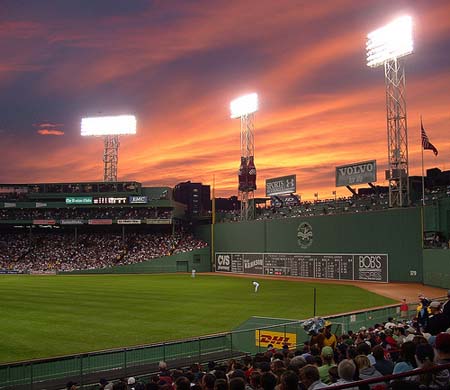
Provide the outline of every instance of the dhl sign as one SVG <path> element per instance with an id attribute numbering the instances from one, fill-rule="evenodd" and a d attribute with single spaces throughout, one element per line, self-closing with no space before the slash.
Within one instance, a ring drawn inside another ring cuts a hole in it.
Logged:
<path id="1" fill-rule="evenodd" d="M 261 330 L 255 330 L 256 342 L 256 346 L 266 347 L 271 344 L 276 348 L 281 348 L 285 343 L 290 348 L 296 346 L 297 342 L 296 337 L 296 333 L 288 333 L 271 331 Z"/>

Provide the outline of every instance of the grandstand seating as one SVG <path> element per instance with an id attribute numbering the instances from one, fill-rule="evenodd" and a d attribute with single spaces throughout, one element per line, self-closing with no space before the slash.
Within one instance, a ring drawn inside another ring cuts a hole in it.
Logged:
<path id="1" fill-rule="evenodd" d="M 5 233 L 0 236 L 0 270 L 21 272 L 38 271 L 69 271 L 106 268 L 121 265 L 138 263 L 155 258 L 205 247 L 207 244 L 188 234 L 149 233 L 133 232 L 124 236 L 112 233 L 81 233 L 76 238 L 73 234 L 49 232 L 44 233 L 38 232 L 31 235 L 27 233 Z"/>

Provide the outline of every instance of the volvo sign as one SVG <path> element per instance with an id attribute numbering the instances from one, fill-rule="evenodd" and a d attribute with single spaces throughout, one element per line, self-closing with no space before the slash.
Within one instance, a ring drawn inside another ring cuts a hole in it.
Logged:
<path id="1" fill-rule="evenodd" d="M 370 161 L 360 162 L 336 167 L 336 187 L 343 186 L 348 186 L 372 182 L 376 182 L 377 178 L 376 160 L 372 160 Z"/>

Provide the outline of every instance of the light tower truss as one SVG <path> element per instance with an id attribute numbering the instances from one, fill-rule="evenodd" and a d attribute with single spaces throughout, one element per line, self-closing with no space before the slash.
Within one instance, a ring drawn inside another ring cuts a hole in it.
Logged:
<path id="1" fill-rule="evenodd" d="M 384 63 L 385 74 L 386 92 L 387 126 L 388 152 L 388 171 L 385 173 L 389 183 L 389 207 L 400 207 L 409 205 L 409 177 L 407 116 L 405 94 L 405 74 L 404 63 L 399 59 L 395 58 Z"/>
<path id="2" fill-rule="evenodd" d="M 103 155 L 104 169 L 104 182 L 117 182 L 118 162 L 118 152 L 120 143 L 119 140 L 119 135 L 105 135 L 104 138 L 104 151 Z"/>
<path id="3" fill-rule="evenodd" d="M 249 163 L 254 156 L 254 112 L 249 114 L 245 114 L 240 117 L 240 122 L 241 126 L 240 130 L 241 156 L 241 162 L 242 158 L 249 169 Z M 241 206 L 240 216 L 241 220 L 249 220 L 254 218 L 254 190 L 248 187 L 239 191 Z M 247 179 L 248 181 L 248 174 Z"/>
<path id="4" fill-rule="evenodd" d="M 405 71 L 402 57 L 413 53 L 413 39 L 412 18 L 408 16 L 401 16 L 390 23 L 368 34 L 366 46 L 367 56 L 367 66 L 372 67 L 384 66 L 385 73 L 388 155 L 388 168 L 386 172 L 386 178 L 389 183 L 389 207 L 400 207 L 409 205 L 409 181 L 407 121 L 405 93 Z"/>

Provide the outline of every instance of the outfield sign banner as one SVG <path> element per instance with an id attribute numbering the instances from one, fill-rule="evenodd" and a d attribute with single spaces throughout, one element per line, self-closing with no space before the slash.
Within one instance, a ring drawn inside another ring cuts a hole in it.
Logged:
<path id="1" fill-rule="evenodd" d="M 273 195 L 290 194 L 296 192 L 296 175 L 288 175 L 290 176 L 277 177 L 279 178 L 266 179 L 266 197 L 275 196 Z"/>
<path id="2" fill-rule="evenodd" d="M 147 219 L 146 218 L 145 223 L 148 224 L 165 225 L 169 225 L 172 223 L 172 219 Z"/>
<path id="3" fill-rule="evenodd" d="M 274 348 L 282 349 L 283 345 L 287 345 L 290 349 L 296 347 L 297 343 L 297 337 L 296 333 L 279 332 L 266 330 L 255 330 L 255 345 L 259 347 L 268 347 L 269 344 L 272 344 Z"/>
<path id="4" fill-rule="evenodd" d="M 128 202 L 128 198 L 126 197 L 94 197 L 93 200 L 93 204 L 108 204 L 106 205 L 113 204 L 127 204 Z"/>
<path id="5" fill-rule="evenodd" d="M 286 253 L 215 253 L 215 271 L 222 272 L 272 275 L 276 276 L 287 276 L 318 279 L 349 280 L 380 282 L 388 282 L 388 254 L 346 254 Z"/>
<path id="6" fill-rule="evenodd" d="M 271 196 L 270 200 L 271 204 L 271 207 L 279 208 L 282 207 L 290 207 L 299 206 L 300 204 L 300 198 L 298 195 L 292 194 L 288 194 L 290 195 L 283 195 Z"/>
<path id="7" fill-rule="evenodd" d="M 4 208 L 14 208 L 16 207 L 16 203 L 12 203 L 6 202 L 4 204 Z"/>
<path id="8" fill-rule="evenodd" d="M 387 270 L 387 256 L 380 255 L 366 254 L 361 254 L 354 257 L 356 262 L 354 267 L 355 271 L 355 280 L 379 281 L 383 281 L 388 279 Z"/>
<path id="9" fill-rule="evenodd" d="M 84 221 L 83 220 L 71 219 L 64 219 L 60 221 L 61 226 L 62 225 L 83 225 L 84 223 Z"/>
<path id="10" fill-rule="evenodd" d="M 68 197 L 65 199 L 65 203 L 68 204 L 74 205 L 85 204 L 92 204 L 93 202 L 93 198 L 91 197 Z"/>
<path id="11" fill-rule="evenodd" d="M 0 274 L 20 274 L 24 272 L 22 271 L 6 269 L 0 269 Z"/>
<path id="12" fill-rule="evenodd" d="M 36 275 L 55 275 L 58 273 L 54 270 L 42 271 L 35 271 L 31 270 L 30 269 L 29 274 Z"/>
<path id="13" fill-rule="evenodd" d="M 129 199 L 129 203 L 132 204 L 147 204 L 148 202 L 148 197 L 146 196 L 130 196 Z"/>
<path id="14" fill-rule="evenodd" d="M 123 219 L 119 219 L 118 221 L 117 219 L 117 224 L 126 225 L 135 225 L 140 224 L 143 222 L 139 219 L 129 219 L 125 220 Z"/>
<path id="15" fill-rule="evenodd" d="M 37 220 L 33 220 L 33 225 L 54 225 L 56 224 L 56 220 L 51 219 L 49 220 L 43 220 L 39 219 Z"/>
<path id="16" fill-rule="evenodd" d="M 255 274 L 263 274 L 263 262 L 264 262 L 262 254 L 250 254 L 243 258 L 243 263 L 244 273 Z"/>
<path id="17" fill-rule="evenodd" d="M 360 162 L 336 167 L 336 187 L 344 186 L 348 186 L 372 182 L 377 182 L 377 173 L 376 160 L 372 160 L 370 161 Z"/>
<path id="18" fill-rule="evenodd" d="M 230 254 L 217 254 L 216 257 L 216 265 L 215 270 L 219 272 L 231 272 L 231 259 L 232 255 Z"/>
<path id="19" fill-rule="evenodd" d="M 47 203 L 37 202 L 36 201 L 35 207 L 38 208 L 47 207 Z"/>
<path id="20" fill-rule="evenodd" d="M 112 219 L 90 219 L 89 221 L 88 219 L 88 224 L 91 225 L 112 225 L 113 221 Z"/>

